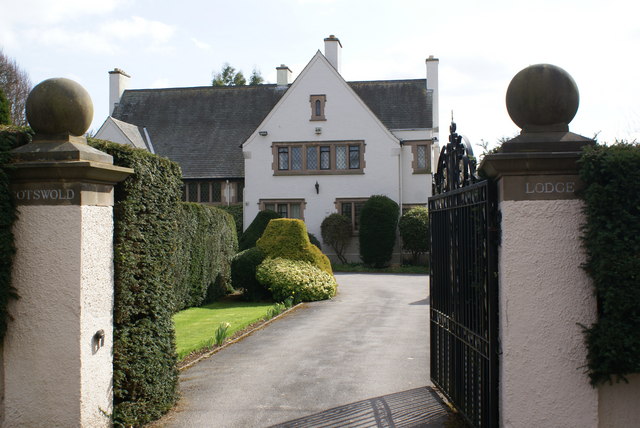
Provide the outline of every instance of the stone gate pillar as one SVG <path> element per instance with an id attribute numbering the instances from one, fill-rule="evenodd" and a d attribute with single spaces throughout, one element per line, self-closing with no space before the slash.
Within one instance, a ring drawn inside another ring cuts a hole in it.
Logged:
<path id="1" fill-rule="evenodd" d="M 521 134 L 503 145 L 502 152 L 486 156 L 480 167 L 487 175 L 497 180 L 501 218 L 501 243 L 499 255 L 499 321 L 501 354 L 500 365 L 500 418 L 502 427 L 598 427 L 598 392 L 590 386 L 585 366 L 587 351 L 581 325 L 591 325 L 596 319 L 596 303 L 590 279 L 580 267 L 585 258 L 580 242 L 583 203 L 575 196 L 581 187 L 577 164 L 582 148 L 595 142 L 570 132 L 568 126 L 578 108 L 578 91 L 574 81 L 564 70 L 551 65 L 536 65 L 524 69 L 514 77 L 507 91 L 507 106 L 510 116 L 522 130 Z"/>
<path id="2" fill-rule="evenodd" d="M 32 143 L 15 149 L 11 188 L 18 210 L 18 219 L 14 226 L 16 253 L 13 268 L 13 286 L 20 297 L 9 304 L 10 320 L 1 358 L 4 375 L 4 396 L 2 426 L 58 427 L 97 427 L 110 425 L 113 397 L 112 385 L 113 235 L 113 185 L 132 173 L 131 169 L 114 166 L 112 157 L 88 146 L 84 136 L 93 118 L 93 105 L 87 92 L 79 84 L 67 79 L 49 79 L 36 86 L 27 99 L 27 117 L 36 134 Z"/>

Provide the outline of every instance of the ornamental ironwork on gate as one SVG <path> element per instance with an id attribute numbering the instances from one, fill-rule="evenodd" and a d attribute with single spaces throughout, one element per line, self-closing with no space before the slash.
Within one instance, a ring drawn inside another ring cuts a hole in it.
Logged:
<path id="1" fill-rule="evenodd" d="M 451 123 L 449 143 L 442 149 L 434 182 L 434 196 L 429 199 L 429 215 L 431 239 L 430 314 L 431 380 L 467 420 L 475 427 L 498 427 L 498 332 L 497 253 L 498 228 L 496 188 L 493 182 L 479 180 L 475 171 L 475 162 L 470 144 L 457 134 L 455 123 Z"/>

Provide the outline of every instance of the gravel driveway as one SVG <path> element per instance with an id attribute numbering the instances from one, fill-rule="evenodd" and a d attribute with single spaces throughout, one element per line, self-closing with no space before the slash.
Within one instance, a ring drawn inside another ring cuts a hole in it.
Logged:
<path id="1" fill-rule="evenodd" d="M 273 426 L 382 426 L 397 427 L 422 426 L 440 427 L 447 415 L 443 405 L 429 387 L 428 314 L 428 275 L 358 274 L 335 274 L 339 284 L 338 295 L 333 300 L 310 303 L 183 372 L 180 377 L 182 398 L 177 408 L 155 425 L 170 427 L 205 427 L 244 428 Z"/>

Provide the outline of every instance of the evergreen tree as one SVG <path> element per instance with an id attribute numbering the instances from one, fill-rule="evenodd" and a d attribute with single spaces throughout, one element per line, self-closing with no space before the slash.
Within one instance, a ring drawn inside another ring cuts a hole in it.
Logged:
<path id="1" fill-rule="evenodd" d="M 10 108 L 9 102 L 5 95 L 1 87 L 0 90 L 0 125 L 11 125 Z"/>

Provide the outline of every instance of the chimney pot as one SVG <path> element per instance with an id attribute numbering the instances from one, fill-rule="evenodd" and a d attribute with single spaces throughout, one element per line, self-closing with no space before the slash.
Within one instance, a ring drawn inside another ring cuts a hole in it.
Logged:
<path id="1" fill-rule="evenodd" d="M 324 39 L 325 45 L 325 56 L 334 68 L 340 73 L 341 71 L 341 54 L 342 46 L 340 40 L 334 35 L 330 35 L 329 37 Z"/>
<path id="2" fill-rule="evenodd" d="M 128 86 L 130 76 L 122 70 L 118 68 L 114 68 L 114 70 L 109 72 L 109 115 L 112 114 L 116 104 L 119 103 L 121 97 L 124 91 Z"/>
<path id="3" fill-rule="evenodd" d="M 286 86 L 290 84 L 291 82 L 292 73 L 290 69 L 285 64 L 281 64 L 281 66 L 280 67 L 276 67 L 277 73 L 277 86 Z"/>

